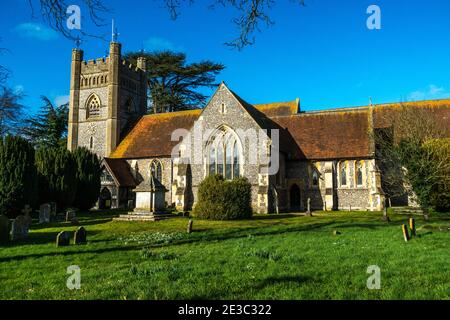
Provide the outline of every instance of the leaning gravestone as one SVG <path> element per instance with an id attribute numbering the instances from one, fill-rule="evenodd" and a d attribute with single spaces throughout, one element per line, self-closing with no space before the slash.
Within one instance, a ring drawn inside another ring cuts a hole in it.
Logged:
<path id="1" fill-rule="evenodd" d="M 190 233 L 188 234 L 192 233 L 193 225 L 193 220 L 189 219 L 187 229 L 187 233 Z"/>
<path id="2" fill-rule="evenodd" d="M 67 209 L 65 220 L 67 222 L 71 221 L 76 218 L 76 211 L 73 209 L 69 209 L 68 211 Z"/>
<path id="3" fill-rule="evenodd" d="M 32 220 L 31 215 L 32 209 L 29 205 L 25 205 L 23 209 L 21 211 L 25 218 L 25 222 L 28 226 L 28 227 L 32 224 Z"/>
<path id="4" fill-rule="evenodd" d="M 9 241 L 10 236 L 9 223 L 9 219 L 4 215 L 0 215 L 0 243 L 5 243 Z"/>
<path id="5" fill-rule="evenodd" d="M 87 243 L 87 233 L 84 227 L 80 227 L 75 231 L 74 238 L 74 244 L 83 244 Z"/>
<path id="6" fill-rule="evenodd" d="M 50 222 L 51 210 L 52 209 L 50 204 L 49 203 L 45 203 L 40 206 L 39 213 L 39 223 L 48 223 Z"/>
<path id="7" fill-rule="evenodd" d="M 11 233 L 11 237 L 13 241 L 26 238 L 28 235 L 29 226 L 29 222 L 27 218 L 23 215 L 19 215 L 13 222 L 12 224 Z"/>
<path id="8" fill-rule="evenodd" d="M 66 231 L 62 231 L 57 235 L 56 242 L 56 246 L 68 246 L 70 243 L 70 234 Z"/>

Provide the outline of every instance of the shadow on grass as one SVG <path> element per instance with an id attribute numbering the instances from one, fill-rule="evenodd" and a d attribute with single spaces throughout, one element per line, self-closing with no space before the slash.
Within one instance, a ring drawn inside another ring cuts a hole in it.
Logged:
<path id="1" fill-rule="evenodd" d="M 78 245 L 78 246 L 71 244 L 70 246 L 57 248 L 55 246 L 55 251 L 37 254 L 22 255 L 0 258 L 0 263 L 2 262 L 19 261 L 31 258 L 41 258 L 49 256 L 65 256 L 85 254 L 99 254 L 111 252 L 123 252 L 136 250 L 141 249 L 141 246 L 128 246 L 107 248 L 91 249 L 85 249 L 89 247 L 89 242 L 85 245 Z M 76 247 L 78 249 L 84 249 L 80 251 L 76 250 L 64 250 L 68 248 L 73 249 Z"/>

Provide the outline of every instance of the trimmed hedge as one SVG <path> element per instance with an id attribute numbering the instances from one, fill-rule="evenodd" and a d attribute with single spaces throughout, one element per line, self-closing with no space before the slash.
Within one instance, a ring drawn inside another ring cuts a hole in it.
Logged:
<path id="1" fill-rule="evenodd" d="M 251 218 L 252 214 L 251 199 L 251 185 L 246 178 L 239 178 L 232 180 L 226 180 L 220 175 L 211 175 L 200 183 L 198 191 L 198 200 L 194 208 L 193 213 L 195 216 L 203 219 L 220 220 L 234 220 Z"/>

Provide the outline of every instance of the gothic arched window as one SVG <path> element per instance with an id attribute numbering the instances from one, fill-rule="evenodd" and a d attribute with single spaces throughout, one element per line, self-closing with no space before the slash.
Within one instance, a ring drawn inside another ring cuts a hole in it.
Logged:
<path id="1" fill-rule="evenodd" d="M 318 186 L 319 182 L 319 178 L 317 170 L 313 168 L 312 175 L 312 185 L 314 186 Z"/>
<path id="2" fill-rule="evenodd" d="M 226 179 L 232 179 L 240 176 L 241 152 L 241 148 L 236 135 L 229 128 L 221 128 L 217 134 L 213 135 L 207 143 L 208 161 L 209 174 L 221 174 Z"/>
<path id="3" fill-rule="evenodd" d="M 362 186 L 363 184 L 363 178 L 362 161 L 357 161 L 355 164 L 355 171 L 356 185 L 358 186 Z"/>
<path id="4" fill-rule="evenodd" d="M 87 101 L 86 108 L 87 115 L 86 118 L 97 117 L 100 115 L 100 111 L 101 103 L 99 98 L 96 94 L 92 94 L 88 99 Z"/>
<path id="5" fill-rule="evenodd" d="M 340 182 L 341 186 L 346 186 L 347 184 L 347 163 L 345 162 L 341 162 L 340 165 Z"/>
<path id="6" fill-rule="evenodd" d="M 162 183 L 162 166 L 160 161 L 158 160 L 153 160 L 150 165 L 150 175 L 157 179 L 158 181 Z"/>

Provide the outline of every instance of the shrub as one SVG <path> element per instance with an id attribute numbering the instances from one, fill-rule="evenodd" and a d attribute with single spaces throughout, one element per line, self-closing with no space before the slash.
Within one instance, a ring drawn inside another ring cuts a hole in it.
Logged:
<path id="1" fill-rule="evenodd" d="M 100 180 L 100 162 L 96 154 L 85 148 L 77 148 L 73 153 L 76 164 L 76 170 L 77 190 L 73 204 L 76 207 L 82 210 L 87 210 L 93 207 L 99 196 L 101 183 Z"/>
<path id="2" fill-rule="evenodd" d="M 14 218 L 21 213 L 21 209 L 26 205 L 35 206 L 37 198 L 37 176 L 36 169 L 34 164 L 35 152 L 31 144 L 20 137 L 8 136 L 0 141 L 0 214 L 5 214 L 10 218 Z"/>
<path id="3" fill-rule="evenodd" d="M 77 181 L 76 177 L 77 167 L 73 154 L 65 148 L 41 148 L 36 153 L 36 165 L 38 173 L 39 193 L 39 199 L 41 203 L 48 202 L 56 202 L 59 209 L 62 209 L 71 206 L 75 198 L 77 187 Z"/>
<path id="4" fill-rule="evenodd" d="M 200 183 L 198 191 L 198 199 L 193 212 L 195 216 L 205 219 L 220 220 L 232 220 L 249 218 L 252 216 L 251 197 L 251 185 L 246 178 L 240 178 L 225 181 L 221 175 L 211 175 Z"/>

